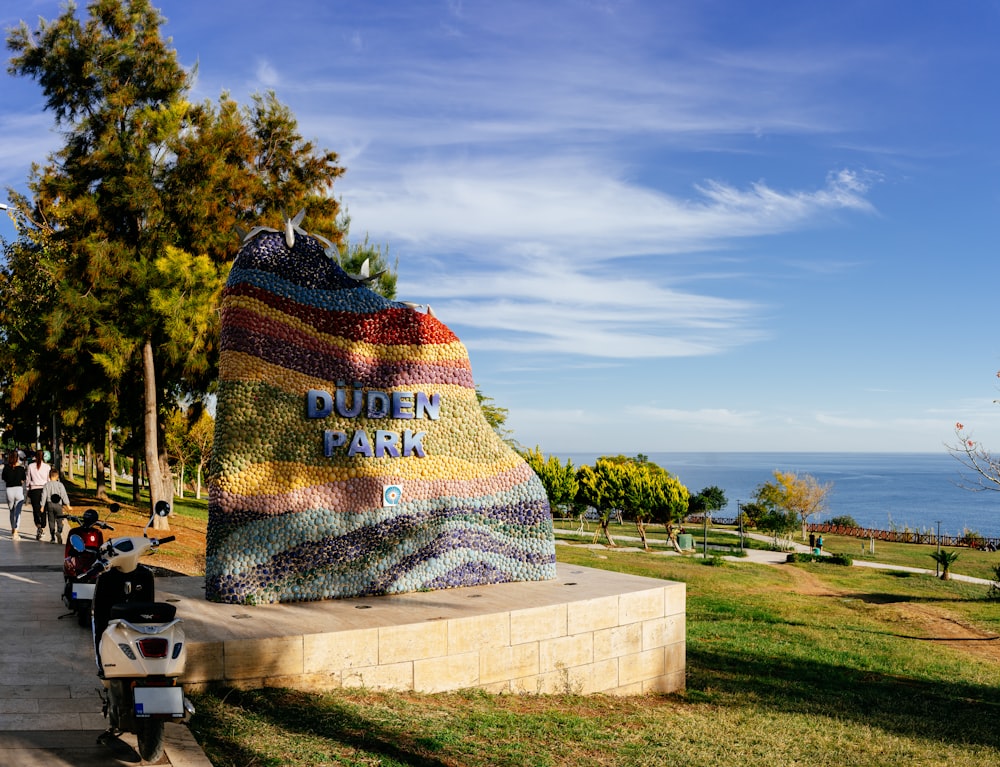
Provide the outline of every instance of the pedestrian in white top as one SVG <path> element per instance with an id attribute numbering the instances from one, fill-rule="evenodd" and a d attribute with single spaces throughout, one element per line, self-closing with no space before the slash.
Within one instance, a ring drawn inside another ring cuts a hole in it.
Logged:
<path id="1" fill-rule="evenodd" d="M 45 511 L 41 503 L 44 486 L 49 479 L 50 466 L 44 460 L 44 454 L 42 450 L 37 450 L 33 461 L 26 466 L 26 482 L 28 498 L 31 504 L 36 528 L 36 540 L 40 540 L 46 524 Z"/>

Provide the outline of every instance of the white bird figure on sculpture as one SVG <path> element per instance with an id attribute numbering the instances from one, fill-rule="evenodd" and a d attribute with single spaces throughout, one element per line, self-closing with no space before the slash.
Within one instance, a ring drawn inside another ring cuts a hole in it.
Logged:
<path id="1" fill-rule="evenodd" d="M 377 279 L 384 274 L 384 270 L 378 272 L 373 275 L 370 272 L 370 259 L 366 258 L 361 266 L 358 274 L 356 275 L 348 273 L 349 276 L 356 281 L 364 283 L 371 282 Z"/>
<path id="2" fill-rule="evenodd" d="M 421 309 L 423 309 L 428 316 L 436 317 L 430 305 L 404 301 L 398 302 L 415 311 Z"/>

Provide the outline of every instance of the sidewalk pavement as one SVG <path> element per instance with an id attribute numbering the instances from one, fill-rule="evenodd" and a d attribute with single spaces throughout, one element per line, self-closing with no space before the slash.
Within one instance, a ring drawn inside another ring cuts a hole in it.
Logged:
<path id="1" fill-rule="evenodd" d="M 66 616 L 67 611 L 61 600 L 63 546 L 49 543 L 47 530 L 37 542 L 30 507 L 24 508 L 19 523 L 20 540 L 12 540 L 6 501 L 0 502 L 0 604 L 3 610 L 1 634 L 4 648 L 0 655 L 0 767 L 103 767 L 141 764 L 134 737 L 126 735 L 108 745 L 97 744 L 97 737 L 107 729 L 97 690 L 99 684 L 89 628 L 79 627 L 75 615 Z M 186 725 L 168 723 L 165 727 L 165 758 L 157 764 L 175 767 L 212 767 L 209 761 Z"/>

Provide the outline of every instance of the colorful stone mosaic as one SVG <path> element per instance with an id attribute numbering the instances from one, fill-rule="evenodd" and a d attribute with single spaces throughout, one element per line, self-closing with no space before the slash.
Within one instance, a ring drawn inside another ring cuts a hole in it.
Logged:
<path id="1" fill-rule="evenodd" d="M 248 239 L 235 259 L 221 302 L 220 371 L 206 551 L 206 592 L 209 600 L 246 604 L 302 601 L 555 578 L 555 556 L 550 509 L 542 485 L 530 468 L 488 425 L 478 404 L 467 350 L 452 331 L 428 312 L 382 298 L 358 278 L 345 273 L 316 238 L 297 233 L 291 248 L 282 232 L 263 231 Z"/>

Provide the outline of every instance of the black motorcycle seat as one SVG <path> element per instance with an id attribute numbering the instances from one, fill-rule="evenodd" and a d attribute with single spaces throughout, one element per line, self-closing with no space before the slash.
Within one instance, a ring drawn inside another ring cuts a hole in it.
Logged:
<path id="1" fill-rule="evenodd" d="M 174 619 L 176 615 L 176 608 L 174 604 L 159 602 L 132 602 L 112 605 L 110 612 L 110 619 L 122 619 L 131 623 L 166 623 Z"/>

